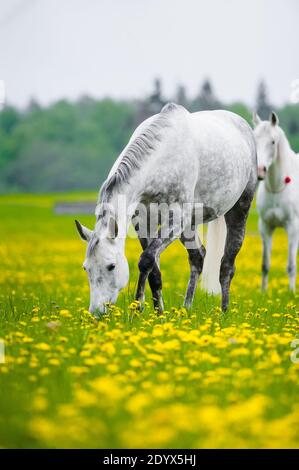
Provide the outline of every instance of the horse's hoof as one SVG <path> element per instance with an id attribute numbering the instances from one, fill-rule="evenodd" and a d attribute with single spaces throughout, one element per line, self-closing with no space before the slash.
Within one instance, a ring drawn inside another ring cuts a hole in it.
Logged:
<path id="1" fill-rule="evenodd" d="M 135 300 L 136 306 L 136 310 L 140 311 L 141 313 L 144 309 L 144 301 Z"/>
<path id="2" fill-rule="evenodd" d="M 159 315 L 163 314 L 164 310 L 164 304 L 163 299 L 156 300 L 158 299 L 153 299 L 153 303 L 154 309 Z"/>
<path id="3" fill-rule="evenodd" d="M 159 315 L 162 315 L 164 311 L 164 309 L 160 307 L 154 307 L 155 312 Z"/>
<path id="4" fill-rule="evenodd" d="M 227 312 L 228 308 L 228 305 L 222 305 L 221 310 L 222 315 L 223 315 Z"/>
<path id="5" fill-rule="evenodd" d="M 190 302 L 184 302 L 183 307 L 188 311 L 190 311 L 192 307 L 192 303 Z"/>

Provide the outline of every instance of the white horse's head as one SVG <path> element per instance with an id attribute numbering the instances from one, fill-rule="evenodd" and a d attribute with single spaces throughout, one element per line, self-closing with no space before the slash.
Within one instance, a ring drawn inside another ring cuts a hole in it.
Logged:
<path id="1" fill-rule="evenodd" d="M 273 111 L 270 115 L 269 121 L 262 121 L 257 113 L 253 113 L 254 134 L 257 146 L 258 173 L 258 177 L 261 181 L 264 179 L 267 171 L 271 164 L 276 160 L 278 153 L 278 146 L 280 135 L 279 121 L 277 116 Z"/>
<path id="2" fill-rule="evenodd" d="M 75 220 L 77 229 L 81 238 L 88 243 L 85 260 L 83 264 L 83 269 L 87 272 L 90 289 L 90 303 L 89 312 L 96 314 L 105 312 L 106 303 L 115 303 L 120 290 L 125 287 L 129 279 L 129 272 L 128 263 L 124 253 L 124 246 L 122 241 L 118 236 L 118 230 L 116 220 L 111 217 L 106 225 L 102 225 L 92 231 L 82 225 Z"/>

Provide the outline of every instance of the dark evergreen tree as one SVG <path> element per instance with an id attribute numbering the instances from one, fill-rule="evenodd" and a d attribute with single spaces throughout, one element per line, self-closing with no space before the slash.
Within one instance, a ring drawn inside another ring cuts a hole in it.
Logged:
<path id="1" fill-rule="evenodd" d="M 189 105 L 188 100 L 185 86 L 180 84 L 177 88 L 175 100 L 176 103 L 181 105 L 187 108 L 187 110 Z"/>
<path id="2" fill-rule="evenodd" d="M 162 108 L 167 102 L 163 99 L 162 92 L 162 86 L 161 81 L 158 77 L 154 81 L 154 88 L 152 93 L 147 97 L 143 100 L 140 100 L 137 104 L 137 111 L 134 122 L 135 123 L 135 127 L 149 117 L 160 112 Z"/>
<path id="3" fill-rule="evenodd" d="M 166 102 L 165 101 L 162 96 L 162 87 L 161 80 L 157 77 L 154 81 L 154 90 L 152 94 L 150 95 L 149 100 L 149 109 L 153 115 L 159 112 Z"/>
<path id="4" fill-rule="evenodd" d="M 200 91 L 198 95 L 194 100 L 192 104 L 192 111 L 209 110 L 218 109 L 222 107 L 220 102 L 216 97 L 210 80 L 206 79 L 203 83 L 201 87 Z"/>
<path id="5" fill-rule="evenodd" d="M 260 117 L 264 120 L 268 119 L 272 108 L 268 100 L 268 96 L 267 89 L 265 82 L 262 80 L 258 85 L 257 89 L 256 104 L 256 110 Z"/>

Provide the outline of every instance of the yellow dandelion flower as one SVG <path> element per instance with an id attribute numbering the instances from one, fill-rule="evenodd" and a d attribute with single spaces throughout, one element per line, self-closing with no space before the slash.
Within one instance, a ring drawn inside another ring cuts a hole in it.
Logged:
<path id="1" fill-rule="evenodd" d="M 45 343 L 37 343 L 35 346 L 36 349 L 43 351 L 49 351 L 51 349 L 49 344 Z"/>

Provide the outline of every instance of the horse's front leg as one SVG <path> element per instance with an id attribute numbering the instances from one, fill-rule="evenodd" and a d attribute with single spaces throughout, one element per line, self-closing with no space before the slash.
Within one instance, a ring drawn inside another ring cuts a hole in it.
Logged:
<path id="1" fill-rule="evenodd" d="M 157 260 L 159 259 L 159 255 L 172 241 L 172 239 L 157 239 L 150 240 L 150 242 L 141 255 L 138 265 L 140 273 L 139 276 L 136 294 L 136 298 L 140 303 L 144 303 L 145 291 L 145 286 L 147 278 L 149 278 L 149 282 L 153 293 L 154 306 L 161 312 L 164 308 L 162 296 L 162 279 L 160 270 L 158 267 Z"/>
<path id="2" fill-rule="evenodd" d="M 136 298 L 139 302 L 144 302 L 145 288 L 146 281 L 150 273 L 153 271 L 155 264 L 159 258 L 160 254 L 176 239 L 179 239 L 184 229 L 184 215 L 179 207 L 178 207 L 172 211 L 170 216 L 167 220 L 167 223 L 162 223 L 157 237 L 150 240 L 147 247 L 141 255 L 138 265 L 140 272 L 140 274 L 137 287 Z"/>
<path id="3" fill-rule="evenodd" d="M 161 272 L 159 266 L 159 257 L 158 257 L 155 264 L 154 265 L 152 270 L 149 274 L 148 279 L 152 294 L 152 296 L 154 308 L 156 310 L 160 313 L 162 313 L 164 309 L 164 303 L 162 293 L 162 277 Z"/>
<path id="4" fill-rule="evenodd" d="M 187 207 L 182 206 L 178 203 L 172 205 L 168 213 L 161 211 L 160 214 L 161 225 L 156 238 L 151 239 L 147 247 L 141 255 L 138 266 L 139 266 L 140 274 L 137 289 L 136 300 L 142 302 L 144 298 L 145 287 L 146 279 L 152 271 L 160 255 L 175 239 L 179 239 L 184 232 L 184 228 L 189 224 L 191 224 L 191 206 L 187 204 Z"/>
<path id="5" fill-rule="evenodd" d="M 264 292 L 268 287 L 268 275 L 270 267 L 270 262 L 272 243 L 272 237 L 273 231 L 261 218 L 259 221 L 259 230 L 261 234 L 263 246 L 262 263 L 262 283 L 261 288 Z"/>
<path id="6" fill-rule="evenodd" d="M 206 251 L 204 246 L 201 243 L 197 233 L 197 229 L 194 227 L 192 227 L 192 236 L 188 239 L 183 233 L 181 236 L 181 241 L 185 247 L 188 253 L 190 269 L 190 276 L 184 302 L 184 306 L 188 309 L 192 306 L 194 296 L 199 277 L 201 273 L 203 268 L 203 264 Z"/>
<path id="7" fill-rule="evenodd" d="M 297 261 L 297 254 L 299 239 L 299 224 L 293 223 L 289 224 L 287 228 L 288 238 L 288 257 L 287 270 L 289 278 L 289 287 L 291 291 L 295 292 L 296 288 L 296 283 Z"/>
<path id="8" fill-rule="evenodd" d="M 162 294 L 162 278 L 161 273 L 159 267 L 159 258 L 158 256 L 151 271 L 148 276 L 148 279 L 152 294 L 154 309 L 160 312 L 164 311 L 164 306 Z M 144 250 L 146 250 L 149 244 L 149 237 L 144 235 L 148 234 L 150 221 L 147 212 L 142 218 L 139 213 L 139 212 L 132 217 L 132 223 L 137 234 L 142 248 Z M 144 293 L 141 292 L 141 300 L 143 303 L 144 297 Z M 138 286 L 142 284 L 142 279 L 139 279 Z M 142 276 L 141 272 L 139 277 Z"/>

